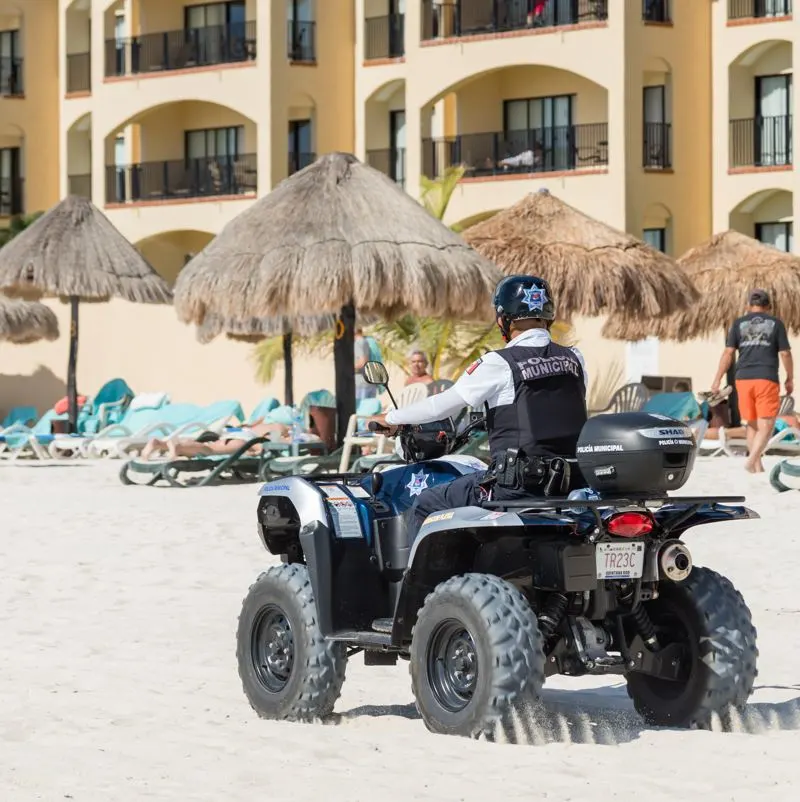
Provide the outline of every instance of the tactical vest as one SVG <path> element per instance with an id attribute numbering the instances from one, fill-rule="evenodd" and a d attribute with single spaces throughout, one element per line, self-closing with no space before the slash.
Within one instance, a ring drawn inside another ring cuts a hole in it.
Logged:
<path id="1" fill-rule="evenodd" d="M 509 364 L 513 374 L 515 397 L 513 403 L 487 409 L 487 428 L 491 455 L 495 459 L 509 448 L 518 448 L 528 455 L 574 457 L 580 432 L 587 419 L 585 395 L 585 379 L 579 359 L 571 349 L 554 343 L 539 347 L 513 346 L 495 352 Z"/>

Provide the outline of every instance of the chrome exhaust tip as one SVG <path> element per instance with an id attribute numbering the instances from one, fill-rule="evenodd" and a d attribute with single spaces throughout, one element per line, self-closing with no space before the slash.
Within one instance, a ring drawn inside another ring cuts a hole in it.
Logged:
<path id="1" fill-rule="evenodd" d="M 691 572 L 693 563 L 690 552 L 684 544 L 678 541 L 671 541 L 663 545 L 659 555 L 659 564 L 662 577 L 670 580 L 674 582 L 680 582 L 686 579 Z"/>

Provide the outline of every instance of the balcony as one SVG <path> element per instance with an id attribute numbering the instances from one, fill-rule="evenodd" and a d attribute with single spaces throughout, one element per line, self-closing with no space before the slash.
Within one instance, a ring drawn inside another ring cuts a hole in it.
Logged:
<path id="1" fill-rule="evenodd" d="M 172 71 L 251 61 L 256 58 L 256 21 L 249 21 L 242 24 L 190 28 L 157 33 L 149 33 L 126 39 L 106 39 L 105 68 L 105 77 L 111 77 Z"/>
<path id="2" fill-rule="evenodd" d="M 0 57 L 0 96 L 5 97 L 19 97 L 24 96 L 23 71 L 23 59 L 20 57 Z"/>
<path id="3" fill-rule="evenodd" d="M 642 18 L 645 23 L 668 24 L 672 23 L 670 0 L 643 0 Z"/>
<path id="4" fill-rule="evenodd" d="M 85 174 L 81 175 L 68 175 L 68 194 L 87 198 L 91 199 L 92 195 L 92 178 L 91 174 Z"/>
<path id="5" fill-rule="evenodd" d="M 289 21 L 287 37 L 288 57 L 291 62 L 316 64 L 316 23 L 312 21 Z"/>
<path id="6" fill-rule="evenodd" d="M 288 175 L 292 175 L 297 172 L 312 164 L 316 161 L 316 153 L 310 152 L 297 152 L 299 153 L 290 152 L 288 155 Z"/>
<path id="7" fill-rule="evenodd" d="M 23 180 L 18 177 L 0 177 L 0 217 L 8 217 L 24 213 L 23 194 Z"/>
<path id="8" fill-rule="evenodd" d="M 764 168 L 792 166 L 792 115 L 778 116 L 731 120 L 729 147 L 730 156 L 729 165 L 730 169 L 749 168 Z"/>
<path id="9" fill-rule="evenodd" d="M 91 70 L 90 53 L 67 54 L 66 93 L 83 93 L 91 91 Z"/>
<path id="10" fill-rule="evenodd" d="M 560 172 L 606 167 L 608 163 L 608 124 L 604 122 L 569 126 L 553 126 L 521 131 L 465 134 L 448 137 L 424 139 L 422 143 L 422 169 L 424 174 L 431 177 L 442 174 L 447 167 L 461 163 L 466 169 L 465 178 Z"/>
<path id="11" fill-rule="evenodd" d="M 739 20 L 773 18 L 778 19 L 792 16 L 792 0 L 728 0 L 728 20 Z"/>
<path id="12" fill-rule="evenodd" d="M 387 149 L 368 150 L 366 154 L 368 165 L 386 175 L 402 187 L 405 187 L 406 166 L 406 153 L 405 148 L 385 148 Z"/>
<path id="13" fill-rule="evenodd" d="M 364 40 L 365 48 L 364 57 L 366 61 L 400 58 L 405 55 L 404 39 L 405 35 L 404 25 L 405 17 L 402 13 L 368 18 L 364 21 Z"/>
<path id="14" fill-rule="evenodd" d="M 257 158 L 255 154 L 243 154 L 234 157 L 225 156 L 138 163 L 124 166 L 110 165 L 106 166 L 106 203 L 118 204 L 231 196 L 257 193 Z"/>
<path id="15" fill-rule="evenodd" d="M 440 3 L 435 0 L 422 0 L 422 41 L 525 30 L 556 28 L 590 22 L 605 21 L 607 17 L 607 0 L 552 0 L 548 2 L 534 3 L 532 12 L 528 3 L 517 0 L 446 0 Z"/>
<path id="16" fill-rule="evenodd" d="M 671 169 L 672 165 L 671 152 L 672 154 L 671 124 L 660 122 L 645 122 L 643 126 L 643 167 L 647 170 L 658 170 Z"/>

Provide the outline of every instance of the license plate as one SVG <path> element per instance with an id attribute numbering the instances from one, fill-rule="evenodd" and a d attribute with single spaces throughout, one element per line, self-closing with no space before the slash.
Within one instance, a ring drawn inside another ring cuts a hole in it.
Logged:
<path id="1" fill-rule="evenodd" d="M 598 579 L 633 579 L 642 577 L 644 561 L 644 543 L 632 543 L 612 542 L 610 543 L 597 543 L 596 548 L 596 566 Z"/>

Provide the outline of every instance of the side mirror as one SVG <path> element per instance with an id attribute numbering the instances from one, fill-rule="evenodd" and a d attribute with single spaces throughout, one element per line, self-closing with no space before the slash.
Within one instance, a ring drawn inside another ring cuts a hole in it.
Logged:
<path id="1" fill-rule="evenodd" d="M 389 378 L 387 369 L 381 362 L 375 361 L 368 361 L 364 367 L 364 377 L 367 383 L 374 385 L 380 385 L 387 386 Z"/>

